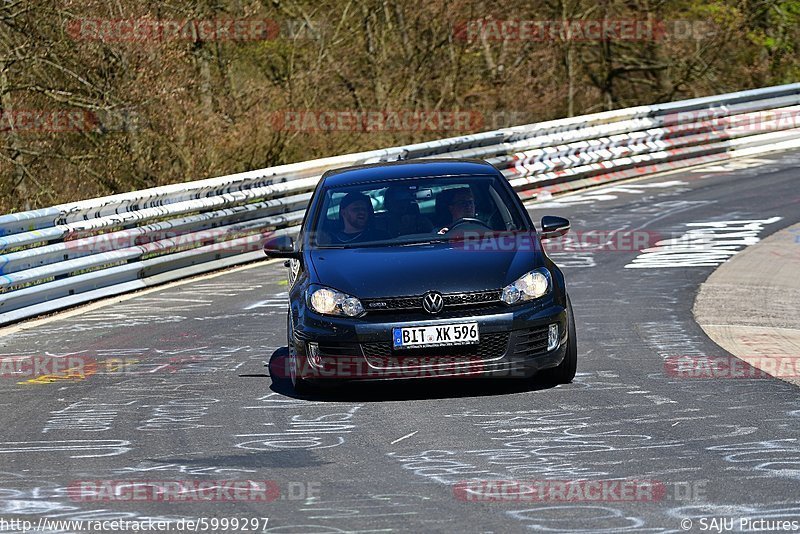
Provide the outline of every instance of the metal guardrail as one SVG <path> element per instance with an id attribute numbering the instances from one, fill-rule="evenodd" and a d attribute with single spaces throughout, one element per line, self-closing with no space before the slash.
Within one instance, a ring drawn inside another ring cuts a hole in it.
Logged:
<path id="1" fill-rule="evenodd" d="M 523 199 L 534 199 L 544 191 L 551 193 L 720 160 L 800 147 L 800 83 L 649 106 L 642 106 L 397 147 L 313 160 L 216 178 L 166 186 L 0 216 L 0 325 L 86 302 L 225 267 L 264 258 L 260 250 L 263 233 L 296 233 L 313 188 L 326 170 L 356 164 L 434 157 L 485 159 L 501 171 Z"/>

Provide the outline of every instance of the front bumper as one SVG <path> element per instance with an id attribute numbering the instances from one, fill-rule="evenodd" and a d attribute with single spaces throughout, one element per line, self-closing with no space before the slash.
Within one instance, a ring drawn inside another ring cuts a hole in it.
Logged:
<path id="1" fill-rule="evenodd" d="M 299 365 L 298 374 L 304 379 L 318 383 L 354 380 L 386 380 L 431 378 L 530 377 L 541 370 L 558 366 L 565 357 L 567 341 L 567 310 L 551 301 L 545 306 L 535 303 L 510 308 L 499 306 L 477 312 L 453 311 L 434 318 L 423 313 L 378 315 L 363 319 L 339 318 L 318 315 L 306 309 L 295 321 L 294 336 Z M 392 328 L 399 327 L 440 325 L 477 321 L 481 343 L 474 345 L 394 350 L 392 346 Z M 548 329 L 551 324 L 558 324 L 558 343 L 555 349 L 547 350 Z"/>

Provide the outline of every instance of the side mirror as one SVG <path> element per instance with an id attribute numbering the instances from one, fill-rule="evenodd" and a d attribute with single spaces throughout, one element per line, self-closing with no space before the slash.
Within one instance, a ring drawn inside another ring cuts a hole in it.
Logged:
<path id="1" fill-rule="evenodd" d="M 551 239 L 563 236 L 569 232 L 570 228 L 570 221 L 564 218 L 555 216 L 544 216 L 541 220 L 541 226 L 540 239 L 543 240 Z"/>
<path id="2" fill-rule="evenodd" d="M 264 252 L 267 257 L 275 258 L 300 259 L 300 252 L 294 250 L 294 241 L 291 237 L 284 235 L 268 239 L 264 244 Z"/>

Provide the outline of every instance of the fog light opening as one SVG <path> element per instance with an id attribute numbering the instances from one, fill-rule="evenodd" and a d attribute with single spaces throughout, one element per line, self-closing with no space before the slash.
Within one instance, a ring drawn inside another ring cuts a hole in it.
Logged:
<path id="1" fill-rule="evenodd" d="M 322 364 L 318 344 L 313 342 L 307 342 L 307 357 L 310 364 L 317 368 L 321 368 Z"/>
<path id="2" fill-rule="evenodd" d="M 559 339 L 559 333 L 558 324 L 550 324 L 548 331 L 548 341 L 547 350 L 549 351 L 553 350 L 558 347 Z"/>

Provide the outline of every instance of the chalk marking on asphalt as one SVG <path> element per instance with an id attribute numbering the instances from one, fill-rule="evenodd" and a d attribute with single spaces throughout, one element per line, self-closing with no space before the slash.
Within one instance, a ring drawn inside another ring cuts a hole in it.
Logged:
<path id="1" fill-rule="evenodd" d="M 213 304 L 213 301 L 209 300 L 201 299 L 192 299 L 169 297 L 171 298 L 155 297 L 151 297 L 147 298 L 143 298 L 142 300 L 149 301 L 156 301 L 179 302 L 189 302 L 194 303 Z"/>
<path id="2" fill-rule="evenodd" d="M 640 250 L 639 255 L 623 268 L 659 268 L 704 267 L 720 265 L 747 247 L 758 243 L 761 239 L 760 235 L 767 226 L 782 220 L 781 216 L 775 216 L 768 219 L 695 222 L 683 223 L 687 228 L 681 236 L 657 241 L 654 246 Z"/>
<path id="3" fill-rule="evenodd" d="M 702 173 L 706 172 L 715 173 L 724 173 L 756 167 L 769 163 L 769 160 L 764 160 L 756 158 L 744 158 L 740 160 L 735 160 L 719 164 L 714 164 L 705 169 L 701 168 L 690 171 L 693 173 Z"/>
<path id="4" fill-rule="evenodd" d="M 660 180 L 675 174 L 688 174 L 697 172 L 701 172 L 705 168 L 720 165 L 719 161 L 692 165 L 684 168 L 674 169 L 658 172 L 650 175 L 638 176 L 633 177 L 593 186 L 589 186 L 571 191 L 560 193 L 552 198 L 560 199 L 566 197 L 580 194 L 584 194 L 589 191 L 600 192 L 605 188 L 614 187 L 624 184 L 635 183 L 650 180 Z M 522 202 L 527 209 L 533 209 L 538 207 L 535 205 L 550 201 L 553 199 L 544 199 L 538 200 L 535 199 Z M 769 158 L 763 161 L 767 163 L 758 166 L 763 166 L 781 162 L 780 159 Z M 776 156 L 781 154 L 772 153 L 764 155 Z"/>
<path id="5" fill-rule="evenodd" d="M 420 431 L 415 431 L 411 433 L 406 435 L 390 443 L 392 445 L 393 445 L 400 442 L 401 441 L 411 437 Z"/>

